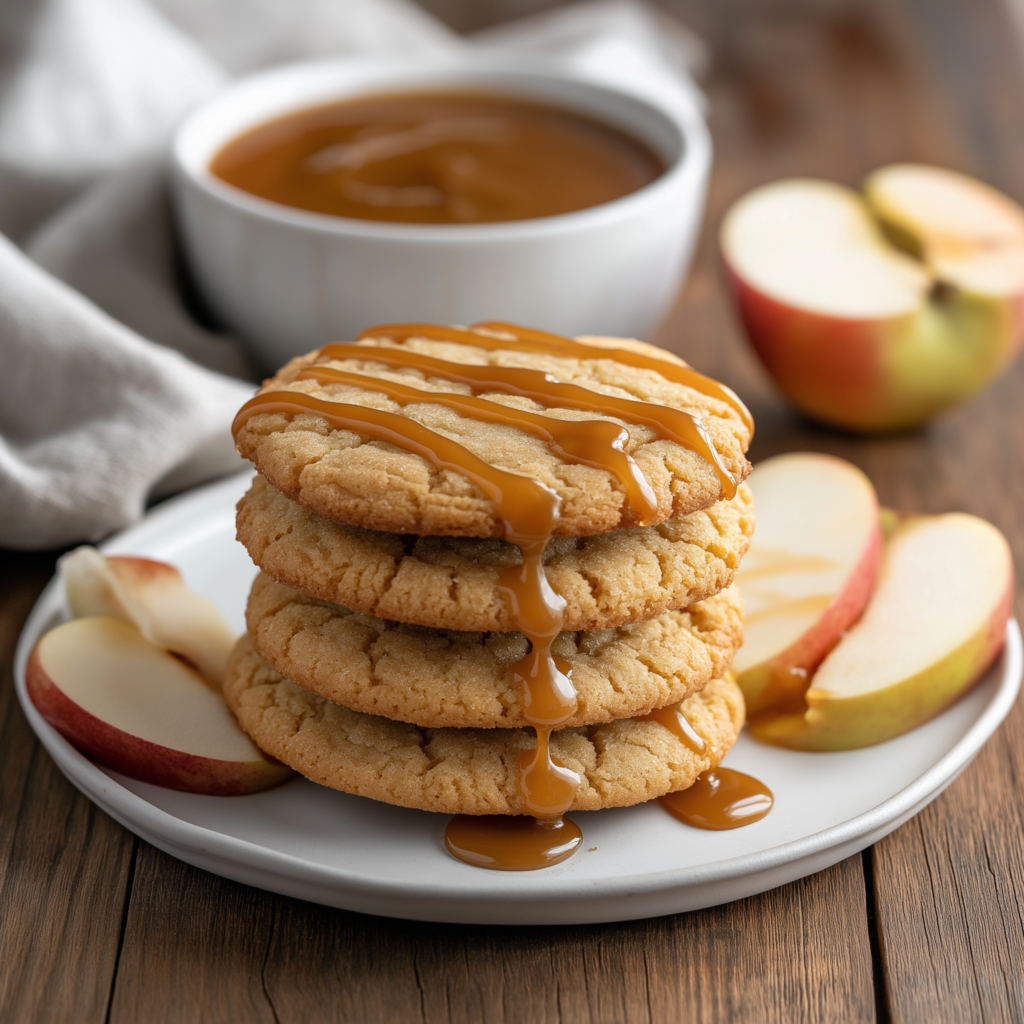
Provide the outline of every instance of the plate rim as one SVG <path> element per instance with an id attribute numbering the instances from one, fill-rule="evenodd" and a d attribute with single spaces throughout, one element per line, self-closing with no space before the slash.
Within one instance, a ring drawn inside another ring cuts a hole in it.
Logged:
<path id="1" fill-rule="evenodd" d="M 18 701 L 36 736 L 72 785 L 128 829 L 173 855 L 219 874 L 227 874 L 210 862 L 243 869 L 239 881 L 296 895 L 295 882 L 305 892 L 312 888 L 330 890 L 320 902 L 367 912 L 362 904 L 379 898 L 397 904 L 443 899 L 449 906 L 445 914 L 394 911 L 389 915 L 431 920 L 500 922 L 493 910 L 483 918 L 464 913 L 474 903 L 500 907 L 556 900 L 571 907 L 587 901 L 614 903 L 628 897 L 689 890 L 772 873 L 804 861 L 814 861 L 830 850 L 863 848 L 903 823 L 939 794 L 964 769 L 1001 724 L 1019 695 L 1024 657 L 1021 629 L 1015 617 L 1008 620 L 1004 650 L 988 672 L 1000 672 L 998 687 L 973 724 L 953 746 L 916 779 L 874 807 L 828 828 L 771 847 L 700 865 L 597 879 L 574 879 L 561 876 L 508 874 L 492 875 L 454 887 L 447 883 L 383 879 L 309 860 L 183 820 L 127 789 L 70 745 L 36 710 L 25 690 L 25 667 L 31 647 L 63 603 L 56 574 L 37 599 L 18 638 L 13 673 Z M 136 524 L 104 541 L 100 549 L 120 547 L 135 534 L 225 491 L 233 491 L 253 474 L 246 472 L 191 491 L 160 504 Z M 679 912 L 673 904 L 661 910 L 582 917 L 562 914 L 550 919 L 565 923 L 621 919 Z M 294 883 L 280 888 L 266 884 L 268 877 Z M 783 882 L 773 881 L 741 894 L 746 896 Z M 507 923 L 526 923 L 522 912 Z M 190 851 L 201 856 L 201 863 L 182 854 Z M 388 910 L 377 907 L 368 912 L 388 915 Z M 805 875 L 827 866 L 822 862 Z M 253 872 L 264 877 L 254 883 Z"/>

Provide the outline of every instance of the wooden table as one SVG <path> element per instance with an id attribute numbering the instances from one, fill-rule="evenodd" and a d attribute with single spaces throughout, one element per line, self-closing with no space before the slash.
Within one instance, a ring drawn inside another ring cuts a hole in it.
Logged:
<path id="1" fill-rule="evenodd" d="M 0 696 L 0 1020 L 7 1022 L 388 1022 L 424 1021 L 569 1022 L 1021 1021 L 1024 1017 L 1024 713 L 1019 706 L 977 759 L 934 805 L 878 845 L 818 875 L 730 906 L 655 920 L 587 927 L 491 928 L 407 923 L 327 909 L 237 885 L 176 862 L 122 829 L 71 788 L 32 736 L 14 698 L 10 669 L 14 642 L 31 604 L 53 569 L 54 554 L 4 554 L 0 587 L 0 647 L 5 672 Z M 800 420 L 779 400 L 743 344 L 722 290 L 713 238 L 726 205 L 749 187 L 784 175 L 817 175 L 853 184 L 868 170 L 894 160 L 927 160 L 967 170 L 1024 201 L 1024 84 L 1017 38 L 998 0 L 894 0 L 876 5 L 764 0 L 685 0 L 677 9 L 711 44 L 717 59 L 707 83 L 717 153 L 706 228 L 694 271 L 661 340 L 701 368 L 724 379 L 748 400 L 759 424 L 753 458 L 801 448 L 837 453 L 866 469 L 886 504 L 914 511 L 967 510 L 992 520 L 1006 533 L 1024 566 L 1024 410 L 1024 362 L 971 403 L 939 419 L 926 431 L 870 442 L 820 430 Z"/>

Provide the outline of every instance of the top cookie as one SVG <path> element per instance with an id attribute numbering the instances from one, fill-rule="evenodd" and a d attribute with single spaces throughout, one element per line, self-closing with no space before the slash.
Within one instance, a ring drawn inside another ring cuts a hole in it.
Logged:
<path id="1" fill-rule="evenodd" d="M 456 364 L 536 369 L 600 395 L 649 403 L 687 412 L 702 422 L 722 462 L 738 483 L 750 472 L 744 455 L 751 433 L 733 406 L 649 370 L 606 359 L 581 359 L 565 355 L 515 351 L 515 342 L 496 350 L 413 337 L 400 344 L 377 338 L 351 345 L 352 358 L 324 358 L 317 352 L 290 361 L 262 390 L 298 392 L 324 400 L 380 410 L 408 418 L 461 445 L 491 466 L 544 483 L 561 498 L 554 535 L 581 537 L 636 525 L 639 519 L 618 478 L 602 468 L 560 460 L 545 441 L 517 427 L 476 420 L 430 400 L 430 393 L 472 394 L 468 386 L 405 367 L 389 367 L 373 360 L 373 350 L 401 349 Z M 238 448 L 278 490 L 320 515 L 350 524 L 388 532 L 471 537 L 503 537 L 506 530 L 491 500 L 461 472 L 438 470 L 419 455 L 346 429 L 334 429 L 316 413 L 271 412 L 252 415 L 235 434 Z M 625 427 L 629 436 L 624 448 L 650 486 L 658 510 L 649 521 L 659 522 L 709 507 L 723 495 L 716 468 L 693 450 L 660 437 L 652 427 L 581 409 L 544 406 L 524 397 L 480 391 L 489 403 L 558 420 L 586 421 L 605 420 Z M 425 401 L 401 405 L 372 387 L 295 378 L 314 364 L 423 390 Z M 670 354 L 636 341 L 586 338 L 587 345 L 633 349 L 677 365 L 686 365 Z"/>

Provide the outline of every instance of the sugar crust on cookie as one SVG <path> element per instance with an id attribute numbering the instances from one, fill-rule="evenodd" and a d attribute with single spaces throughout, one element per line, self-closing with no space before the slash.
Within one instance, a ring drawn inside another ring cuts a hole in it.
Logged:
<path id="1" fill-rule="evenodd" d="M 535 745 L 532 729 L 427 729 L 353 711 L 313 695 L 283 678 L 256 651 L 249 636 L 243 637 L 232 653 L 225 679 L 225 697 L 243 728 L 262 749 L 321 785 L 396 805 L 451 814 L 526 814 L 520 789 L 519 754 Z M 716 766 L 736 741 L 744 719 L 743 697 L 736 683 L 727 677 L 713 681 L 683 704 L 683 712 L 706 743 L 705 753 L 698 754 L 658 723 L 627 719 L 596 726 L 559 730 L 552 735 L 552 754 L 581 776 L 581 785 L 569 810 L 593 810 L 637 804 L 692 785 L 698 775 Z"/>
<path id="2" fill-rule="evenodd" d="M 461 473 L 434 470 L 422 457 L 347 430 L 334 430 L 317 415 L 275 413 L 254 415 L 237 433 L 236 446 L 278 490 L 318 514 L 346 523 L 389 532 L 474 537 L 501 537 L 504 531 L 492 501 Z M 429 401 L 401 407 L 377 391 L 294 379 L 300 370 L 318 361 L 318 352 L 292 360 L 263 389 L 301 392 L 325 399 L 376 408 L 411 418 L 460 443 L 491 465 L 544 482 L 561 496 L 561 508 L 554 535 L 579 537 L 636 525 L 618 480 L 609 473 L 589 466 L 561 462 L 542 441 L 515 428 L 475 421 Z M 411 339 L 400 346 L 452 362 L 527 367 L 551 372 L 560 380 L 609 395 L 672 407 L 694 414 L 703 421 L 720 456 L 738 482 L 751 469 L 744 455 L 751 435 L 737 412 L 727 403 L 666 379 L 656 372 L 615 362 L 501 350 L 493 351 L 423 339 Z M 659 437 L 646 426 L 624 423 L 630 433 L 627 448 L 658 498 L 657 521 L 684 516 L 711 505 L 721 497 L 721 485 L 715 469 L 697 453 Z M 372 361 L 372 343 L 357 343 L 351 359 L 322 361 L 326 364 L 431 391 L 470 393 L 465 386 L 410 370 L 390 369 Z M 557 418 L 583 420 L 612 418 L 594 413 L 542 407 L 525 398 L 490 393 L 487 400 Z M 636 347 L 678 364 L 679 360 L 651 346 L 619 339 L 582 339 L 596 344 Z"/>
<path id="3" fill-rule="evenodd" d="M 525 726 L 521 684 L 516 682 L 510 668 L 528 654 L 529 643 L 520 632 L 465 632 L 433 629 L 387 621 L 319 600 L 258 575 L 247 605 L 247 626 L 256 649 L 277 671 L 305 689 L 355 710 L 428 727 L 516 728 Z M 640 715 L 687 698 L 727 671 L 742 640 L 742 603 L 734 587 L 685 611 L 668 612 L 652 620 L 607 630 L 563 632 L 554 643 L 553 654 L 569 662 L 580 707 L 567 726 L 595 724 Z"/>

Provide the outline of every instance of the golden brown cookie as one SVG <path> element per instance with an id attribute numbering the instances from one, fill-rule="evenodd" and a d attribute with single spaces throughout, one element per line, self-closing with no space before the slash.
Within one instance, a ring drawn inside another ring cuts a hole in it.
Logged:
<path id="1" fill-rule="evenodd" d="M 447 631 L 403 624 L 361 614 L 283 586 L 261 575 L 255 580 L 247 607 L 247 627 L 260 654 L 279 672 L 307 690 L 358 711 L 431 727 L 524 727 L 521 686 L 512 677 L 511 667 L 527 655 L 530 645 L 521 633 Z M 570 663 L 580 708 L 567 725 L 585 725 L 649 713 L 653 709 L 683 700 L 726 672 L 742 640 L 742 608 L 738 592 L 733 588 L 683 611 L 669 612 L 655 619 L 613 629 L 561 633 L 552 652 Z"/>
<path id="2" fill-rule="evenodd" d="M 532 729 L 426 729 L 350 710 L 314 695 L 286 680 L 261 658 L 247 635 L 240 640 L 230 659 L 225 679 L 225 697 L 243 728 L 262 749 L 321 785 L 396 805 L 452 814 L 525 814 L 520 787 L 519 754 L 535 745 Z M 579 773 L 582 782 L 570 810 L 591 810 L 636 804 L 690 786 L 699 774 L 717 765 L 738 737 L 744 718 L 743 697 L 737 685 L 728 677 L 714 681 L 680 708 L 707 745 L 700 755 L 660 724 L 626 719 L 603 725 L 555 731 L 551 740 L 552 753 L 567 767 Z"/>
<path id="3" fill-rule="evenodd" d="M 502 537 L 505 531 L 492 501 L 462 473 L 436 470 L 420 456 L 348 430 L 334 428 L 314 413 L 260 413 L 247 420 L 235 436 L 238 448 L 278 490 L 320 515 L 354 525 L 391 532 L 470 537 Z M 408 369 L 390 369 L 372 359 L 373 340 L 352 345 L 354 359 L 320 360 L 317 352 L 291 361 L 263 389 L 301 392 L 322 399 L 378 409 L 409 418 L 457 442 L 491 465 L 547 484 L 562 500 L 554 532 L 556 536 L 580 537 L 632 526 L 639 522 L 617 478 L 603 469 L 561 461 L 543 440 L 514 427 L 474 420 L 429 400 L 429 392 L 469 393 L 466 386 Z M 464 364 L 518 366 L 547 371 L 561 380 L 607 395 L 666 406 L 691 413 L 704 423 L 718 454 L 738 482 L 743 480 L 751 468 L 744 456 L 751 434 L 738 413 L 726 402 L 667 379 L 656 372 L 617 362 L 514 351 L 514 347 L 495 351 L 423 339 L 411 339 L 401 346 L 436 358 Z M 713 466 L 695 451 L 659 437 L 649 426 L 625 423 L 630 437 L 625 447 L 650 485 L 659 505 L 654 523 L 712 506 L 722 495 L 721 482 Z M 314 363 L 413 386 L 426 392 L 424 402 L 402 406 L 373 388 L 295 379 L 298 373 Z M 488 401 L 560 419 L 621 421 L 594 413 L 555 407 L 545 408 L 523 397 L 488 393 Z M 615 339 L 585 339 L 603 347 L 636 347 L 678 364 L 676 357 L 643 343 Z"/>
<path id="4" fill-rule="evenodd" d="M 522 562 L 517 547 L 497 539 L 430 537 L 390 534 L 342 524 L 314 514 L 258 478 L 238 505 L 237 534 L 255 563 L 269 576 L 283 584 L 367 614 L 442 629 L 504 632 L 514 628 L 506 599 L 498 587 L 500 572 Z M 749 490 L 743 485 L 735 498 L 678 520 L 585 538 L 552 538 L 544 560 L 549 582 L 566 601 L 566 629 L 604 629 L 650 618 L 701 601 L 729 586 L 750 543 L 754 527 L 754 510 Z"/>

